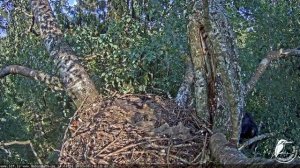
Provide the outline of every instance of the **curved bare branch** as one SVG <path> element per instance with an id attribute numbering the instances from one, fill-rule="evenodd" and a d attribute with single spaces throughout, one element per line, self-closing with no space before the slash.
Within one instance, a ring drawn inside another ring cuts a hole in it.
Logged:
<path id="1" fill-rule="evenodd" d="M 267 134 L 258 135 L 260 136 L 255 136 L 255 137 L 248 140 L 241 145 L 241 147 L 239 147 L 239 150 L 243 150 L 244 149 L 252 144 L 254 144 L 254 143 L 262 140 L 268 138 L 272 137 L 276 134 L 274 133 L 265 133 Z"/>
<path id="2" fill-rule="evenodd" d="M 300 57 L 300 49 L 298 48 L 294 49 L 289 49 L 277 51 L 273 51 L 269 52 L 266 58 L 262 59 L 262 60 L 258 66 L 255 73 L 254 74 L 251 78 L 249 82 L 247 83 L 245 88 L 244 95 L 247 96 L 253 89 L 260 78 L 266 70 L 266 68 L 270 65 L 272 61 L 282 58 L 290 56 L 295 56 Z"/>
<path id="3" fill-rule="evenodd" d="M 18 74 L 23 76 L 28 77 L 32 79 L 46 83 L 48 86 L 55 90 L 61 91 L 63 90 L 63 86 L 58 77 L 52 76 L 43 72 L 31 69 L 30 68 L 18 65 L 10 65 L 5 67 L 0 70 L 0 78 L 2 78 L 8 75 L 13 74 L 13 75 Z"/>

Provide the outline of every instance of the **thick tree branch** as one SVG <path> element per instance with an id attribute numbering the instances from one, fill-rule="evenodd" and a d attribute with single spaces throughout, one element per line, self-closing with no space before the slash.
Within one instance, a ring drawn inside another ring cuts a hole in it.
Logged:
<path id="1" fill-rule="evenodd" d="M 28 77 L 32 79 L 46 83 L 48 86 L 55 90 L 61 91 L 63 90 L 63 86 L 58 78 L 54 76 L 49 75 L 40 71 L 37 71 L 23 66 L 15 65 L 9 65 L 0 70 L 0 78 L 2 78 L 10 74 L 18 74 L 23 76 Z"/>
<path id="2" fill-rule="evenodd" d="M 71 96 L 75 103 L 77 107 L 79 106 L 88 94 L 89 98 L 87 104 L 93 102 L 100 96 L 93 82 L 84 68 L 80 63 L 77 56 L 72 49 L 66 42 L 55 18 L 48 0 L 31 0 L 31 5 L 35 20 L 38 24 L 40 31 L 41 38 L 44 40 L 44 44 L 51 57 L 52 57 L 55 65 L 58 70 L 60 80 L 63 84 L 65 89 L 70 97 Z"/>
<path id="3" fill-rule="evenodd" d="M 220 133 L 215 133 L 217 134 L 212 135 L 210 139 L 210 148 L 212 156 L 222 165 L 224 166 L 228 166 L 232 168 L 238 167 L 257 168 L 270 167 L 274 168 L 289 167 L 299 167 L 300 163 L 300 159 L 295 159 L 291 162 L 287 164 L 285 163 L 280 163 L 273 159 L 257 158 L 247 158 L 242 152 L 237 149 L 227 141 L 225 135 Z"/>
<path id="4" fill-rule="evenodd" d="M 190 56 L 188 56 L 186 71 L 185 73 L 184 80 L 181 85 L 178 91 L 176 98 L 176 102 L 178 106 L 183 107 L 187 107 L 188 102 L 191 96 L 191 85 L 193 84 L 194 80 L 194 76 L 193 64 Z"/>
<path id="5" fill-rule="evenodd" d="M 266 69 L 270 64 L 272 61 L 285 57 L 291 56 L 295 56 L 300 57 L 300 52 L 299 48 L 295 48 L 297 49 L 291 49 L 276 51 L 272 51 L 268 53 L 267 57 L 262 60 L 258 66 L 256 71 L 249 81 L 246 85 L 244 93 L 245 96 L 249 94 L 253 89 L 260 78 L 266 70 Z"/>

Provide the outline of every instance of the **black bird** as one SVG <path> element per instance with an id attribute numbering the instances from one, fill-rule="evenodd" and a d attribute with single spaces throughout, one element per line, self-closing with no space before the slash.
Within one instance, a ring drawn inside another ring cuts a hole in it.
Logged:
<path id="1" fill-rule="evenodd" d="M 258 128 L 252 117 L 249 113 L 246 112 L 243 117 L 242 122 L 242 128 L 240 138 L 240 143 L 244 142 L 245 140 L 250 139 L 256 136 L 257 136 L 258 132 Z M 251 145 L 248 147 L 252 149 L 253 146 Z"/>

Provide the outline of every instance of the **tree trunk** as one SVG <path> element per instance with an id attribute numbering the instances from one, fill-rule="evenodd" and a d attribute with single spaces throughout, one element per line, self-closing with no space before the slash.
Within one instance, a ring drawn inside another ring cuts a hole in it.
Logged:
<path id="1" fill-rule="evenodd" d="M 184 163 L 192 164 L 204 155 L 208 132 L 213 133 L 208 127 L 207 129 L 202 153 L 194 153 L 195 160 L 187 161 L 191 156 L 189 152 L 199 150 L 192 145 L 199 147 L 199 142 L 190 140 L 191 144 L 178 144 L 181 140 L 195 138 L 197 141 L 204 131 L 192 131 L 180 122 L 173 123 L 179 116 L 173 113 L 176 105 L 172 105 L 172 113 L 167 114 L 163 106 L 159 107 L 155 105 L 156 98 L 142 97 L 132 97 L 130 101 L 120 98 L 113 101 L 109 100 L 100 102 L 88 109 L 81 108 L 83 103 L 92 103 L 100 96 L 94 84 L 85 70 L 80 64 L 77 57 L 65 41 L 52 12 L 49 2 L 45 0 L 31 0 L 33 13 L 40 28 L 40 32 L 47 50 L 54 61 L 59 71 L 59 78 L 21 66 L 13 65 L 6 67 L 0 71 L 0 78 L 10 74 L 20 74 L 46 83 L 61 90 L 62 85 L 75 102 L 78 108 L 70 122 L 64 136 L 64 142 L 60 155 L 60 162 L 67 161 L 66 163 L 106 163 L 125 150 L 132 150 L 128 151 L 132 158 L 135 149 L 141 149 L 137 153 L 153 152 L 153 142 L 148 140 L 168 140 L 167 146 L 163 146 L 159 141 L 156 150 L 161 151 L 165 148 L 170 151 L 173 144 L 167 136 L 176 135 L 180 141 L 174 141 L 177 147 L 189 148 L 184 156 L 188 153 L 187 160 L 172 155 L 168 152 L 163 163 L 169 163 L 169 156 Z M 270 53 L 268 57 L 260 64 L 256 73 L 247 85 L 246 91 L 240 80 L 240 69 L 232 29 L 225 15 L 224 0 L 199 0 L 194 4 L 188 27 L 191 50 L 191 61 L 188 63 L 186 77 L 177 97 L 177 104 L 185 107 L 191 91 L 190 87 L 194 81 L 196 109 L 198 116 L 209 122 L 214 132 L 219 131 L 211 137 L 209 146 L 213 157 L 223 164 L 237 165 L 241 163 L 246 164 L 260 163 L 261 168 L 270 164 L 279 165 L 273 160 L 266 160 L 258 158 L 249 159 L 235 148 L 239 139 L 241 120 L 245 104 L 244 96 L 251 91 L 255 84 L 272 60 L 286 56 L 300 56 L 300 51 L 296 49 Z M 173 125 L 169 126 L 167 122 L 163 123 L 162 119 L 172 121 Z M 71 133 L 71 137 L 66 141 L 68 129 Z M 193 126 L 202 127 L 198 120 Z M 231 139 L 231 143 L 228 143 L 224 134 Z M 189 132 L 193 132 L 198 136 L 192 136 Z M 159 158 L 156 152 L 153 158 Z M 115 19 L 122 15 L 122 10 Z M 135 139 L 141 140 L 134 144 Z M 172 152 L 177 153 L 178 148 Z M 157 123 L 161 124 L 154 128 Z M 183 118 L 194 118 L 190 116 Z M 92 160 L 90 155 L 94 154 Z M 77 158 L 73 157 L 74 152 Z"/>
<path id="2" fill-rule="evenodd" d="M 240 68 L 238 62 L 238 54 L 236 50 L 236 45 L 234 41 L 235 38 L 232 31 L 232 28 L 226 16 L 225 17 L 226 12 L 224 8 L 225 2 L 224 0 L 220 0 L 216 1 L 209 1 L 209 13 L 211 28 L 210 32 L 211 38 L 213 45 L 213 50 L 217 61 L 216 64 L 217 69 L 216 72 L 216 89 L 217 87 L 216 96 L 217 108 L 214 120 L 215 124 L 214 123 L 215 128 L 222 129 L 227 124 L 226 135 L 230 135 L 230 137 L 234 142 L 238 142 L 240 133 L 241 120 L 242 118 L 245 104 L 244 101 L 243 86 L 241 82 L 240 72 Z"/>
<path id="3" fill-rule="evenodd" d="M 40 29 L 41 37 L 43 38 L 46 48 L 50 55 L 53 59 L 56 67 L 59 71 L 59 75 L 60 79 L 63 84 L 66 91 L 71 96 L 75 103 L 78 108 L 84 100 L 89 102 L 93 102 L 99 95 L 97 91 L 93 82 L 85 70 L 80 64 L 78 59 L 68 44 L 64 41 L 62 32 L 59 27 L 55 19 L 49 3 L 47 0 L 32 0 L 31 4 L 33 12 Z"/>
<path id="4" fill-rule="evenodd" d="M 199 116 L 210 123 L 213 130 L 218 130 L 231 138 L 234 142 L 238 142 L 239 136 L 242 113 L 244 106 L 244 100 L 242 92 L 242 87 L 240 77 L 240 69 L 237 60 L 238 56 L 234 42 L 234 37 L 230 25 L 225 16 L 224 1 L 220 0 L 214 1 L 203 0 L 205 1 L 197 1 L 193 8 L 194 14 L 190 17 L 189 30 L 189 36 L 191 47 L 191 51 L 195 72 L 195 90 L 196 108 Z"/>

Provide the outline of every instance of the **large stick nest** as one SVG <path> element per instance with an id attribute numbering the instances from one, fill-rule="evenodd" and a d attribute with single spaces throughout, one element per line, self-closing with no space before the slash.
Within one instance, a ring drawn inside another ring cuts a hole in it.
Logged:
<path id="1" fill-rule="evenodd" d="M 82 107 L 77 110 L 69 125 L 68 131 L 66 130 L 64 142 L 61 151 L 59 161 L 62 164 L 72 163 L 81 164 L 176 164 L 193 165 L 205 162 L 207 151 L 206 151 L 208 139 L 208 130 L 203 123 L 198 120 L 194 109 L 186 109 L 178 108 L 174 102 L 158 96 L 150 95 L 123 95 L 113 99 L 101 100 L 89 106 L 88 108 Z"/>

